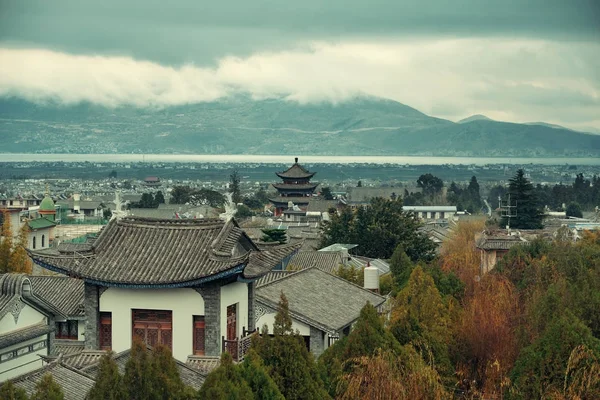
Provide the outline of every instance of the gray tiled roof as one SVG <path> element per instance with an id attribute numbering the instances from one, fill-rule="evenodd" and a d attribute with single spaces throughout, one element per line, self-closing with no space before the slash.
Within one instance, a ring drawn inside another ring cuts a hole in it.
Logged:
<path id="1" fill-rule="evenodd" d="M 28 276 L 24 274 L 10 273 L 0 275 L 0 319 L 10 311 L 15 305 L 21 301 L 34 304 L 39 308 L 43 310 L 48 314 L 58 316 L 62 318 L 67 317 L 63 313 L 52 304 L 47 302 L 42 298 L 38 297 L 33 290 L 27 293 L 23 293 L 23 287 L 31 283 Z"/>
<path id="2" fill-rule="evenodd" d="M 292 256 L 287 265 L 289 269 L 299 270 L 314 267 L 332 274 L 336 272 L 339 267 L 343 262 L 341 255 L 341 252 L 315 251 L 301 251 Z"/>
<path id="3" fill-rule="evenodd" d="M 185 385 L 190 386 L 196 390 L 200 389 L 206 378 L 206 374 L 199 370 L 191 367 L 180 361 L 175 359 L 180 377 Z M 114 359 L 122 375 L 124 373 L 126 364 L 130 357 L 131 349 L 119 353 L 114 356 Z M 99 361 L 97 362 L 82 368 L 81 371 L 91 376 L 97 376 L 99 365 Z M 147 351 L 152 351 L 149 347 Z"/>
<path id="4" fill-rule="evenodd" d="M 310 325 L 329 332 L 335 332 L 349 325 L 358 318 L 361 310 L 368 301 L 376 307 L 384 303 L 385 298 L 336 276 L 315 268 L 309 268 L 262 286 L 256 290 L 257 301 L 273 308 L 277 307 L 282 291 L 288 299 L 290 314 L 295 318 Z"/>
<path id="5" fill-rule="evenodd" d="M 297 184 L 275 183 L 271 185 L 276 189 L 280 189 L 284 190 L 288 189 L 307 190 L 313 190 L 320 184 L 318 183 Z"/>
<path id="6" fill-rule="evenodd" d="M 25 390 L 30 397 L 35 392 L 36 386 L 46 374 L 51 374 L 55 382 L 61 386 L 66 400 L 83 400 L 94 385 L 95 381 L 92 377 L 62 363 L 60 357 L 56 360 L 41 368 L 20 376 L 12 380 L 15 386 Z"/>
<path id="7" fill-rule="evenodd" d="M 275 270 L 268 273 L 260 278 L 256 281 L 256 286 L 257 288 L 263 286 L 267 284 L 283 278 L 289 275 L 290 274 L 297 272 L 298 271 L 279 270 Z"/>
<path id="8" fill-rule="evenodd" d="M 54 327 L 49 326 L 47 322 L 41 322 L 36 324 L 28 326 L 24 328 L 10 331 L 8 333 L 4 333 L 0 334 L 0 349 L 38 337 L 46 334 L 54 330 Z"/>
<path id="9" fill-rule="evenodd" d="M 296 161 L 292 166 L 285 171 L 276 173 L 278 177 L 285 178 L 311 178 L 316 173 L 311 173 Z"/>
<path id="10" fill-rule="evenodd" d="M 52 355 L 61 355 L 65 356 L 79 353 L 83 351 L 85 347 L 84 342 L 71 340 L 55 339 L 52 351 Z"/>
<path id="11" fill-rule="evenodd" d="M 192 284 L 200 279 L 226 272 L 239 267 L 247 278 L 257 277 L 269 271 L 279 263 L 281 259 L 299 247 L 295 244 L 271 248 L 267 251 L 261 251 L 245 234 L 233 219 L 226 223 L 220 220 L 212 219 L 161 220 L 157 219 L 127 217 L 119 220 L 111 221 L 93 244 L 92 250 L 86 253 L 61 253 L 51 249 L 28 252 L 35 262 L 66 275 L 104 284 L 163 285 L 177 284 L 181 285 Z"/>
<path id="12" fill-rule="evenodd" d="M 477 248 L 484 250 L 508 250 L 516 245 L 525 243 L 525 240 L 517 236 L 499 235 L 490 236 L 484 235 L 479 239 L 476 243 Z"/>
<path id="13" fill-rule="evenodd" d="M 202 356 L 189 356 L 187 360 L 187 365 L 192 368 L 199 370 L 202 374 L 208 374 L 218 367 L 220 364 L 220 357 Z"/>
<path id="14" fill-rule="evenodd" d="M 107 351 L 101 350 L 82 350 L 80 352 L 68 355 L 63 355 L 62 359 L 63 363 L 77 369 L 81 369 L 87 366 L 94 364 L 99 363 L 101 357 L 105 355 Z"/>
<path id="15" fill-rule="evenodd" d="M 29 278 L 32 284 L 32 287 L 37 296 L 42 298 L 60 310 L 61 312 L 69 317 L 80 317 L 84 316 L 83 299 L 84 301 L 84 282 L 78 279 L 60 276 L 31 276 Z"/>

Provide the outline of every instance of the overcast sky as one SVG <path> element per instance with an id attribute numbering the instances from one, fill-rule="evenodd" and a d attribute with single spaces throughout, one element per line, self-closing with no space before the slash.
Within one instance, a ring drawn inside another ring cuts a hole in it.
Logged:
<path id="1" fill-rule="evenodd" d="M 234 0 L 206 1 L 104 0 L 100 1 L 62 0 L 0 0 L 0 96 L 17 96 L 36 101 L 52 99 L 70 103 L 86 101 L 113 106 L 132 104 L 142 107 L 210 101 L 243 92 L 260 98 L 278 96 L 301 102 L 342 101 L 364 94 L 391 98 L 435 116 L 456 120 L 479 112 L 496 119 L 520 122 L 544 121 L 581 129 L 600 128 L 600 0 L 363 0 Z"/>

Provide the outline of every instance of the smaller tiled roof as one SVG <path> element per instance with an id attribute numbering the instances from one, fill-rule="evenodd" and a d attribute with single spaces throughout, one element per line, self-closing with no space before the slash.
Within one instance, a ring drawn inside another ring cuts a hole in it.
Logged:
<path id="1" fill-rule="evenodd" d="M 359 246 L 356 244 L 346 244 L 336 243 L 329 246 L 319 249 L 318 251 L 324 252 L 337 251 L 345 251 L 350 250 Z"/>
<path id="2" fill-rule="evenodd" d="M 53 305 L 63 313 L 69 317 L 81 317 L 85 314 L 83 305 L 84 297 L 84 282 L 78 279 L 61 276 L 29 276 L 34 291 L 36 295 Z"/>
<path id="3" fill-rule="evenodd" d="M 65 356 L 70 355 L 77 354 L 83 351 L 85 348 L 84 342 L 71 340 L 61 339 L 55 339 L 52 351 L 52 355 L 56 356 L 61 355 Z"/>
<path id="4" fill-rule="evenodd" d="M 298 163 L 298 159 L 296 156 L 295 162 L 291 167 L 284 171 L 276 173 L 280 178 L 285 179 L 291 179 L 295 178 L 300 179 L 307 179 L 312 178 L 315 174 L 308 171 L 308 170 Z"/>
<path id="5" fill-rule="evenodd" d="M 377 308 L 385 302 L 385 298 L 336 276 L 315 268 L 308 268 L 262 286 L 256 289 L 256 300 L 276 310 L 282 291 L 288 299 L 290 315 L 294 318 L 316 328 L 329 332 L 336 332 L 354 322 L 359 316 L 361 310 L 368 301 Z"/>
<path id="6" fill-rule="evenodd" d="M 208 374 L 218 367 L 220 364 L 220 357 L 204 356 L 188 356 L 186 364 L 190 367 L 196 369 L 204 374 Z"/>
<path id="7" fill-rule="evenodd" d="M 366 257 L 360 256 L 350 256 L 348 262 L 347 260 L 346 265 L 356 268 L 361 269 L 367 267 L 367 265 L 378 268 L 379 275 L 383 275 L 390 272 L 390 267 L 388 263 L 383 260 Z"/>
<path id="8" fill-rule="evenodd" d="M 39 218 L 38 218 L 27 221 L 28 227 L 33 230 L 43 229 L 50 228 L 55 226 L 57 225 L 53 222 L 45 218 L 41 217 Z"/>
<path id="9" fill-rule="evenodd" d="M 405 211 L 422 212 L 457 212 L 457 207 L 455 206 L 403 206 L 403 210 Z"/>
<path id="10" fill-rule="evenodd" d="M 339 267 L 343 262 L 341 255 L 341 252 L 333 251 L 300 251 L 291 257 L 287 265 L 288 268 L 294 270 L 299 270 L 314 267 L 329 273 L 335 273 Z"/>
<path id="11" fill-rule="evenodd" d="M 179 374 L 184 384 L 193 388 L 198 391 L 206 379 L 206 374 L 197 369 L 191 367 L 180 361 L 175 359 Z M 129 349 L 114 355 L 114 359 L 122 375 L 124 373 L 126 364 L 129 359 L 131 350 Z M 94 377 L 97 375 L 99 368 L 99 361 L 80 369 L 84 373 Z M 148 346 L 148 352 L 153 350 Z"/>
<path id="12" fill-rule="evenodd" d="M 275 270 L 268 273 L 260 278 L 256 281 L 256 286 L 257 288 L 278 280 L 283 278 L 289 275 L 290 274 L 297 272 L 298 271 L 279 270 Z"/>
<path id="13" fill-rule="evenodd" d="M 46 374 L 52 375 L 54 381 L 61 386 L 65 400 L 83 400 L 95 384 L 94 378 L 63 363 L 60 357 L 58 359 L 38 369 L 12 379 L 14 385 L 24 390 L 30 397 L 36 390 L 36 386 Z"/>
<path id="14" fill-rule="evenodd" d="M 517 236 L 505 235 L 484 235 L 476 241 L 476 247 L 483 250 L 510 250 L 513 246 L 525 243 L 527 241 L 522 238 Z"/>
<path id="15" fill-rule="evenodd" d="M 0 334 L 0 349 L 19 343 L 42 336 L 50 332 L 54 331 L 54 327 L 47 324 L 47 322 L 39 322 L 39 323 L 20 329 L 9 331 L 9 332 Z"/>
<path id="16" fill-rule="evenodd" d="M 63 355 L 62 359 L 64 363 L 72 367 L 77 369 L 81 369 L 87 366 L 94 364 L 99 363 L 102 356 L 106 355 L 106 351 L 102 350 L 82 350 L 80 352 L 68 355 Z"/>
<path id="17" fill-rule="evenodd" d="M 23 301 L 30 304 L 34 304 L 38 308 L 42 310 L 49 315 L 54 315 L 66 319 L 66 315 L 53 305 L 42 298 L 37 296 L 33 290 L 23 290 L 31 286 L 31 282 L 28 276 L 24 274 L 10 273 L 0 275 L 0 320 L 14 307 L 16 303 Z"/>
<path id="18" fill-rule="evenodd" d="M 288 207 L 287 206 L 290 201 L 295 205 L 301 205 L 305 206 L 308 205 L 311 200 L 311 198 L 307 196 L 297 197 L 284 197 L 280 196 L 280 197 L 269 198 L 269 201 L 276 205 L 284 206 Z"/>
<path id="19" fill-rule="evenodd" d="M 318 183 L 296 184 L 279 183 L 275 183 L 271 185 L 278 190 L 304 190 L 306 191 L 313 190 L 320 184 Z"/>

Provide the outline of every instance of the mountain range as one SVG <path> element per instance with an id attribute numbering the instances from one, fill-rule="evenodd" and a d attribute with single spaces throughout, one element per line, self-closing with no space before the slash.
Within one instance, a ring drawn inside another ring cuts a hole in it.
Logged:
<path id="1" fill-rule="evenodd" d="M 363 97 L 337 104 L 325 103 L 301 104 L 283 99 L 256 100 L 244 95 L 219 101 L 159 108 L 139 108 L 129 107 L 109 108 L 87 103 L 66 106 L 54 103 L 38 104 L 15 98 L 0 98 L 0 152 L 27 153 L 159 153 L 182 154 L 281 154 L 340 155 L 410 155 L 433 156 L 600 157 L 600 135 L 587 134 L 544 123 L 524 124 L 495 121 L 480 115 L 470 117 L 457 123 L 427 115 L 415 109 L 395 101 L 377 98 Z"/>

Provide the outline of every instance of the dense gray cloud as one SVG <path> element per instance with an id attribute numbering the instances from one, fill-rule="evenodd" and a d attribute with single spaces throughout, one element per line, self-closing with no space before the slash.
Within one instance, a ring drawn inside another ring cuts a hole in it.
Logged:
<path id="1" fill-rule="evenodd" d="M 545 39 L 600 41 L 600 3 L 596 0 L 511 0 L 493 1 L 471 0 L 301 0 L 228 0 L 212 1 L 182 0 L 170 2 L 154 0 L 114 0 L 92 1 L 70 0 L 0 0 L 0 37 L 4 42 L 23 43 L 75 53 L 89 53 L 122 54 L 163 63 L 212 63 L 215 59 L 228 55 L 246 56 L 259 51 L 285 49 L 294 43 L 318 40 L 347 40 L 352 38 L 412 36 L 453 37 L 512 36 Z"/>
<path id="2" fill-rule="evenodd" d="M 76 0 L 0 0 L 0 95 L 22 97 L 36 101 L 57 100 L 66 103 L 88 101 L 109 106 L 128 104 L 145 107 L 210 101 L 243 92 L 259 98 L 281 96 L 297 102 L 338 102 L 363 94 L 392 98 L 438 117 L 457 119 L 479 112 L 493 118 L 519 122 L 541 120 L 575 127 L 600 127 L 600 4 L 597 0 L 527 0 L 483 1 L 477 0 L 341 1 L 226 0 L 209 3 L 204 1 L 110 0 L 91 2 Z"/>

